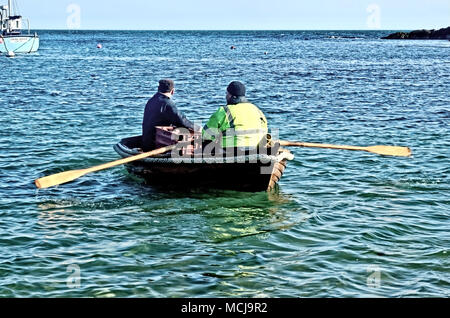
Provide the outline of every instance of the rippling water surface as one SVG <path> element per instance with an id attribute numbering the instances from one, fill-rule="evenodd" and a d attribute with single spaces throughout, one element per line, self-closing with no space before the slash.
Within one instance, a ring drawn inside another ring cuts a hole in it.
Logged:
<path id="1" fill-rule="evenodd" d="M 1 57 L 0 106 L 0 296 L 29 297 L 369 297 L 450 296 L 450 188 L 449 183 L 450 161 L 450 41 L 384 41 L 378 38 L 390 32 L 71 32 L 40 31 L 42 46 L 38 53 L 9 59 Z M 122 138 L 139 134 L 145 102 L 153 95 L 158 78 L 169 77 L 176 79 L 176 103 L 190 118 L 204 121 L 224 102 L 225 86 L 236 78 L 248 84 L 248 97 L 266 113 L 272 128 L 279 128 L 282 139 L 357 145 L 395 144 L 411 146 L 415 155 L 411 158 L 392 158 L 363 153 L 330 150 L 292 149 L 297 158 L 289 165 L 277 194 L 212 191 L 165 192 L 147 187 L 120 167 L 88 175 L 74 182 L 51 189 L 37 191 L 32 183 L 35 178 L 67 170 L 88 167 L 119 158 L 111 147 Z M 103 43 L 104 49 L 96 49 L 97 43 Z"/>

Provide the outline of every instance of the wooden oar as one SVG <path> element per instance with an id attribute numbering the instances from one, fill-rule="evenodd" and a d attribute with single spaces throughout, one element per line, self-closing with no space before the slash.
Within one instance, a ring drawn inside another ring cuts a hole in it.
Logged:
<path id="1" fill-rule="evenodd" d="M 81 177 L 89 173 L 106 169 L 135 161 L 165 153 L 174 149 L 180 146 L 180 143 L 169 146 L 161 148 L 148 152 L 126 158 L 107 163 L 89 168 L 85 169 L 68 171 L 48 176 L 35 180 L 35 183 L 38 188 L 46 188 L 69 182 Z"/>
<path id="2" fill-rule="evenodd" d="M 381 155 L 392 156 L 396 156 L 409 157 L 412 153 L 411 149 L 407 147 L 392 146 L 376 145 L 378 146 L 363 147 L 343 145 L 322 144 L 312 143 L 299 142 L 285 141 L 279 141 L 281 146 L 290 147 L 290 146 L 299 147 L 321 148 L 332 149 L 337 149 L 359 151 L 364 151 Z"/>

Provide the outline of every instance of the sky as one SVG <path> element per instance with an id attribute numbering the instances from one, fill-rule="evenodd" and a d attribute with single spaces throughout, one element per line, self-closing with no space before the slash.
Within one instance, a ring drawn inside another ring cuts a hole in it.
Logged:
<path id="1" fill-rule="evenodd" d="M 450 0 L 307 0 L 157 0 L 38 0 L 15 0 L 22 15 L 30 20 L 32 29 L 55 29 L 146 30 L 368 30 L 372 29 L 395 30 L 436 29 L 450 26 Z M 0 0 L 0 4 L 6 4 L 8 0 Z"/>

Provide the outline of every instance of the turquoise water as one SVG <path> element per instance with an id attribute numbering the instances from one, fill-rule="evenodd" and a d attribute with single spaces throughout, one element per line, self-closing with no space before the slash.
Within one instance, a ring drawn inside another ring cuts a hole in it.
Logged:
<path id="1" fill-rule="evenodd" d="M 386 41 L 378 39 L 390 32 L 85 32 L 41 31 L 41 48 L 38 53 L 9 59 L 1 56 L 0 115 L 0 297 L 398 297 L 421 297 L 450 296 L 450 198 L 449 193 L 450 151 L 450 41 Z M 249 98 L 264 111 L 272 128 L 279 128 L 282 139 L 367 146 L 379 144 L 411 146 L 413 158 L 391 158 L 364 153 L 330 150 L 292 149 L 296 157 L 289 165 L 277 194 L 188 190 L 184 192 L 166 192 L 148 187 L 119 167 L 89 175 L 56 188 L 36 191 L 33 182 L 36 178 L 66 170 L 88 167 L 119 158 L 111 147 L 122 138 L 139 134 L 145 102 L 153 95 L 158 78 L 169 77 L 176 79 L 176 103 L 190 118 L 204 121 L 223 103 L 226 84 L 236 79 L 247 83 Z M 95 49 L 98 42 L 103 44 L 103 50 Z"/>

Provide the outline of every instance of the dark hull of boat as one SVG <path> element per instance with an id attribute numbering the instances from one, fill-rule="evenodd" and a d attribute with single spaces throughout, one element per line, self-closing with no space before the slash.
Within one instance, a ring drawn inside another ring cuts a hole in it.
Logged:
<path id="1" fill-rule="evenodd" d="M 197 188 L 220 189 L 251 192 L 268 191 L 275 189 L 284 172 L 288 161 L 294 158 L 288 150 L 280 150 L 276 155 L 268 156 L 248 156 L 244 158 L 233 157 L 237 160 L 224 160 L 220 158 L 215 160 L 189 159 L 183 159 L 183 162 L 178 162 L 167 156 L 161 156 L 142 160 L 131 163 L 125 166 L 129 172 L 145 179 L 146 183 L 154 186 L 175 189 Z M 125 138 L 113 148 L 124 158 L 138 154 L 140 146 L 140 137 Z"/>

